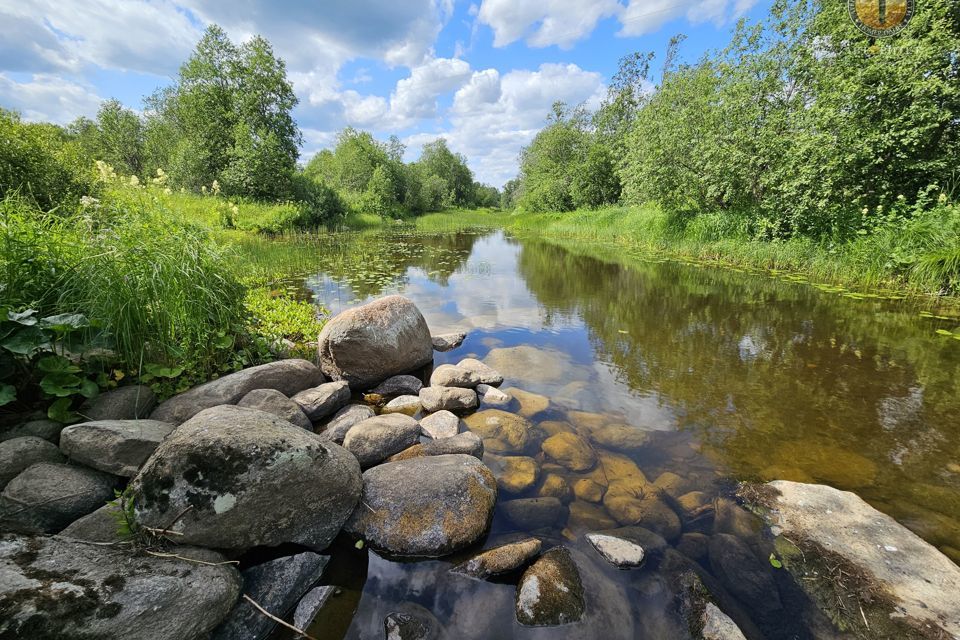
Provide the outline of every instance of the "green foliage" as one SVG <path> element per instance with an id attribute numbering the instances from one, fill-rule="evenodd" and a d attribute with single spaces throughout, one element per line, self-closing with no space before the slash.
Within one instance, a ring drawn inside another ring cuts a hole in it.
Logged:
<path id="1" fill-rule="evenodd" d="M 307 344 L 316 341 L 324 323 L 319 317 L 327 312 L 322 308 L 296 297 L 296 291 L 281 289 L 270 289 L 253 287 L 248 290 L 245 297 L 245 305 L 250 315 L 251 330 L 275 348 L 284 340 L 292 342 L 295 346 L 289 350 L 289 354 L 309 358 L 313 357 L 313 348 Z"/>
<path id="2" fill-rule="evenodd" d="M 60 206 L 75 206 L 83 196 L 96 196 L 95 174 L 92 165 L 84 159 L 82 146 L 70 141 L 66 131 L 52 124 L 31 124 L 22 122 L 17 114 L 0 109 L 0 200 L 17 195 L 41 210 L 48 211 Z"/>
<path id="3" fill-rule="evenodd" d="M 263 199 L 281 199 L 289 197 L 301 137 L 290 113 L 297 101 L 282 61 L 276 58 L 269 43 L 258 36 L 239 46 L 232 43 L 222 29 L 214 25 L 208 28 L 192 55 L 182 66 L 175 86 L 154 95 L 147 104 L 155 114 L 149 125 L 149 140 L 161 143 L 153 161 L 164 152 L 168 153 L 167 164 L 175 184 L 196 191 L 217 183 L 223 186 L 225 194 Z M 158 138 L 165 133 L 173 136 L 175 145 L 163 144 Z"/>
<path id="4" fill-rule="evenodd" d="M 390 215 L 396 205 L 394 183 L 388 171 L 382 165 L 375 168 L 369 181 L 363 197 L 361 207 L 363 211 L 384 217 Z"/>
<path id="5" fill-rule="evenodd" d="M 620 170 L 628 202 L 656 201 L 675 214 L 725 212 L 750 215 L 752 233 L 764 238 L 783 238 L 795 235 L 843 239 L 877 226 L 865 218 L 881 218 L 900 201 L 925 211 L 934 205 L 930 190 L 953 198 L 957 183 L 955 160 L 960 151 L 960 60 L 954 53 L 960 46 L 960 18 L 949 0 L 920 3 L 907 29 L 896 37 L 874 41 L 860 34 L 850 21 L 844 4 L 817 0 L 779 0 L 764 23 L 751 27 L 741 22 L 725 50 L 708 55 L 693 65 L 674 63 L 676 41 L 672 44 L 662 81 L 654 93 L 636 103 Z"/>
<path id="6" fill-rule="evenodd" d="M 449 148 L 444 138 L 439 138 L 432 142 L 425 144 L 417 164 L 425 176 L 437 176 L 445 183 L 443 206 L 450 206 L 463 207 L 470 206 L 474 203 L 473 184 L 473 175 L 467 165 L 466 160 L 462 155 L 453 153 Z"/>
<path id="7" fill-rule="evenodd" d="M 557 102 L 546 126 L 521 153 L 521 185 L 510 188 L 520 207 L 531 212 L 568 211 L 578 207 L 594 207 L 616 202 L 620 193 L 620 186 L 609 150 L 601 144 L 590 130 L 587 114 L 582 108 L 569 109 L 565 104 Z"/>

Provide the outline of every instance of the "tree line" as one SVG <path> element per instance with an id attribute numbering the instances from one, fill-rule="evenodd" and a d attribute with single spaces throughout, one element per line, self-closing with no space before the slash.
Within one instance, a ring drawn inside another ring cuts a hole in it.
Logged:
<path id="1" fill-rule="evenodd" d="M 392 216 L 459 207 L 497 206 L 500 194 L 495 188 L 476 182 L 464 156 L 452 152 L 443 137 L 425 145 L 419 161 L 403 163 L 404 147 L 395 135 L 381 143 L 369 133 L 348 128 L 339 134 L 335 149 L 322 151 L 305 166 L 297 164 L 302 135 L 291 113 L 298 102 L 283 61 L 277 57 L 268 41 L 258 35 L 237 46 L 219 26 L 210 25 L 172 84 L 147 97 L 141 114 L 125 107 L 117 99 L 103 102 L 95 118 L 79 118 L 65 127 L 21 122 L 17 114 L 0 110 L 0 132 L 8 149 L 0 154 L 0 198 L 8 191 L 34 195 L 35 203 L 46 211 L 63 202 L 62 196 L 82 196 L 96 160 L 109 165 L 118 173 L 147 181 L 160 174 L 171 187 L 196 192 L 213 190 L 228 197 L 267 202 L 294 202 L 310 212 L 301 218 L 312 223 L 328 222 L 351 210 Z"/>
<path id="2" fill-rule="evenodd" d="M 560 211 L 613 204 L 659 203 L 680 225 L 700 215 L 717 215 L 720 224 L 760 238 L 773 239 L 795 236 L 848 238 L 955 200 L 960 192 L 960 15 L 954 0 L 919 1 L 910 24 L 896 38 L 872 39 L 859 32 L 847 15 L 846 3 L 823 0 L 776 0 L 767 19 L 758 24 L 738 23 L 729 45 L 692 63 L 680 62 L 683 37 L 674 38 L 667 49 L 659 79 L 653 77 L 654 54 L 636 53 L 623 59 L 601 106 L 594 113 L 556 103 L 545 127 L 522 153 L 519 177 L 503 187 L 502 206 L 535 211 Z"/>

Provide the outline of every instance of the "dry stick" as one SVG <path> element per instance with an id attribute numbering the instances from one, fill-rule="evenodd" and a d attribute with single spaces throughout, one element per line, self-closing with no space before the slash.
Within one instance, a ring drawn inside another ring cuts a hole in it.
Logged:
<path id="1" fill-rule="evenodd" d="M 273 615 L 267 611 L 251 598 L 247 594 L 243 594 L 243 598 L 249 602 L 262 614 L 287 628 L 296 632 L 309 640 L 317 640 L 304 631 L 292 625 Z"/>
<path id="2" fill-rule="evenodd" d="M 858 606 L 862 617 L 864 622 L 867 629 L 868 630 L 870 629 L 869 624 L 862 608 L 862 606 L 858 601 Z"/>
<path id="3" fill-rule="evenodd" d="M 232 560 L 220 562 L 212 562 L 204 561 L 182 556 L 177 554 L 156 552 L 148 550 L 145 550 L 146 553 L 153 556 L 165 558 L 174 558 L 194 563 L 211 566 L 217 566 L 229 564 L 240 564 L 239 560 Z"/>
<path id="4" fill-rule="evenodd" d="M 158 537 L 166 535 L 171 527 L 177 522 L 189 511 L 194 508 L 194 505 L 189 505 L 181 511 L 164 529 L 159 532 Z M 170 532 L 179 535 L 183 535 L 182 533 Z"/>

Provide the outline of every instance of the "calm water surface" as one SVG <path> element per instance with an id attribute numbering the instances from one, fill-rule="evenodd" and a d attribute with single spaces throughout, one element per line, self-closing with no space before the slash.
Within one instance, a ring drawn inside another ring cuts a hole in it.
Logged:
<path id="1" fill-rule="evenodd" d="M 954 328 L 959 322 L 924 318 L 911 302 L 855 299 L 767 276 L 630 258 L 611 247 L 589 246 L 572 250 L 538 241 L 513 239 L 498 232 L 427 235 L 347 235 L 290 250 L 292 263 L 308 275 L 293 284 L 334 313 L 387 293 L 402 293 L 418 304 L 434 334 L 462 330 L 469 336 L 457 351 L 436 355 L 436 365 L 475 356 L 497 367 L 507 378 L 503 385 L 545 396 L 550 406 L 532 417 L 533 423 L 565 423 L 581 430 L 601 422 L 625 424 L 650 433 L 648 446 L 632 451 L 597 451 L 602 455 L 623 454 L 652 482 L 669 472 L 679 476 L 677 494 L 700 490 L 711 496 L 728 495 L 737 480 L 786 479 L 823 483 L 853 491 L 960 562 L 960 342 L 934 333 L 937 328 Z M 588 594 L 589 624 L 575 628 L 527 629 L 514 622 L 513 606 L 516 578 L 480 583 L 447 572 L 455 559 L 398 563 L 344 543 L 324 580 L 343 589 L 310 630 L 319 638 L 381 638 L 386 614 L 418 605 L 434 613 L 451 638 L 685 638 L 688 633 L 675 613 L 667 576 L 651 568 L 621 572 L 604 564 L 582 539 L 582 532 L 613 524 L 602 505 L 576 500 L 562 526 L 536 532 L 548 545 L 564 543 L 578 553 Z M 787 597 L 778 622 L 767 620 L 749 603 L 739 602 L 756 638 L 813 637 L 802 610 L 790 610 Z M 499 512 L 484 547 L 492 547 L 521 532 Z M 712 533 L 710 521 L 684 522 L 684 532 Z M 520 496 L 501 493 L 500 500 L 536 496 L 536 486 Z M 569 482 L 591 475 L 566 473 Z"/>

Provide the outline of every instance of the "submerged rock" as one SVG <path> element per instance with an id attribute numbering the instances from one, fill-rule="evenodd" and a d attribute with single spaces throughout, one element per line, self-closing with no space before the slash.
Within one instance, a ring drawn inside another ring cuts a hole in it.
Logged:
<path id="1" fill-rule="evenodd" d="M 523 566 L 539 554 L 542 546 L 540 540 L 533 538 L 499 546 L 485 551 L 451 569 L 452 572 L 462 574 L 479 579 L 483 579 L 511 572 Z"/>
<path id="2" fill-rule="evenodd" d="M 502 390 L 507 394 L 516 399 L 520 406 L 520 414 L 527 417 L 531 417 L 543 411 L 546 411 L 550 406 L 550 402 L 548 398 L 542 395 L 533 393 L 513 387 Z"/>
<path id="3" fill-rule="evenodd" d="M 578 621 L 583 617 L 586 607 L 583 587 L 578 569 L 567 549 L 563 547 L 556 547 L 544 554 L 525 571 L 518 585 L 515 610 L 518 623 L 527 626 L 548 626 L 566 624 Z"/>
<path id="4" fill-rule="evenodd" d="M 27 533 L 57 533 L 75 520 L 95 510 L 114 497 L 114 489 L 119 486 L 119 477 L 84 467 L 58 463 L 41 462 L 33 464 L 10 481 L 0 495 L 0 530 Z"/>
<path id="5" fill-rule="evenodd" d="M 558 498 L 548 497 L 540 497 L 509 500 L 501 503 L 500 507 L 505 517 L 515 526 L 524 530 L 532 530 L 551 527 L 560 528 L 566 521 L 568 514 L 568 510 Z"/>
<path id="6" fill-rule="evenodd" d="M 14 638 L 95 638 L 99 640 L 194 640 L 205 637 L 228 613 L 240 595 L 241 583 L 239 574 L 232 564 L 200 564 L 178 559 L 152 556 L 112 546 L 97 545 L 59 537 L 3 536 L 0 540 L 0 605 L 5 614 L 0 619 L 0 636 Z M 210 563 L 225 562 L 223 557 L 211 552 L 198 552 L 206 554 L 196 557 Z"/>
<path id="7" fill-rule="evenodd" d="M 613 565 L 620 567 L 636 567 L 642 565 L 645 555 L 642 546 L 619 537 L 603 534 L 588 534 L 586 538 L 602 557 Z"/>
<path id="8" fill-rule="evenodd" d="M 25 436 L 0 442 L 0 491 L 4 488 L 9 482 L 23 471 L 35 463 L 44 462 L 58 463 L 64 461 L 64 457 L 57 446 L 47 440 L 34 436 Z"/>
<path id="9" fill-rule="evenodd" d="M 317 386 L 324 381 L 323 373 L 314 365 L 306 360 L 296 359 L 287 359 L 252 367 L 220 378 L 198 386 L 164 401 L 150 415 L 151 419 L 179 425 L 203 410 L 216 406 L 235 404 L 253 389 L 275 389 L 287 396 L 291 396 L 305 389 Z"/>
<path id="10" fill-rule="evenodd" d="M 367 419 L 374 417 L 376 414 L 372 408 L 366 405 L 356 404 L 350 404 L 338 411 L 318 435 L 323 439 L 331 441 L 341 445 L 346 434 L 352 426 Z"/>
<path id="11" fill-rule="evenodd" d="M 540 468 L 536 461 L 532 458 L 524 456 L 499 456 L 487 454 L 484 459 L 489 465 L 499 487 L 504 491 L 509 493 L 518 494 L 534 486 L 539 478 Z"/>
<path id="12" fill-rule="evenodd" d="M 953 636 L 960 636 L 960 601 L 956 596 L 960 591 L 960 568 L 932 546 L 892 518 L 878 511 L 854 494 L 821 485 L 812 485 L 786 481 L 774 481 L 766 485 L 780 494 L 770 497 L 768 523 L 777 526 L 786 538 L 807 541 L 827 552 L 837 555 L 882 588 L 893 599 L 896 611 L 892 614 Z"/>
<path id="13" fill-rule="evenodd" d="M 478 405 L 478 396 L 473 389 L 453 387 L 431 387 L 421 389 L 419 396 L 423 409 L 428 412 L 435 412 L 443 410 L 461 413 L 475 409 Z"/>
<path id="14" fill-rule="evenodd" d="M 301 599 L 297 605 L 293 617 L 293 625 L 300 629 L 306 629 L 313 621 L 327 603 L 337 592 L 337 587 L 329 585 L 322 585 L 309 590 Z"/>
<path id="15" fill-rule="evenodd" d="M 681 524 L 678 516 L 670 507 L 659 498 L 655 488 L 634 478 L 628 478 L 612 481 L 603 497 L 603 503 L 610 514 L 622 525 L 630 525 L 639 524 L 658 533 L 670 541 L 676 539 L 681 534 Z"/>
<path id="16" fill-rule="evenodd" d="M 485 439 L 498 440 L 507 444 L 511 451 L 519 453 L 533 448 L 536 444 L 535 439 L 536 433 L 532 424 L 525 418 L 508 412 L 496 409 L 486 409 L 467 416 L 464 420 L 467 427 Z"/>
<path id="17" fill-rule="evenodd" d="M 642 430 L 636 427 L 624 424 L 608 424 L 590 431 L 590 438 L 599 445 L 614 450 L 632 450 L 641 449 L 649 443 L 650 437 L 650 432 Z"/>
<path id="18" fill-rule="evenodd" d="M 323 384 L 313 388 L 304 390 L 291 397 L 292 402 L 296 403 L 311 422 L 319 421 L 337 411 L 350 401 L 350 386 L 342 380 Z"/>
<path id="19" fill-rule="evenodd" d="M 559 464 L 572 471 L 582 472 L 593 468 L 597 462 L 597 457 L 587 441 L 579 435 L 567 432 L 551 436 L 544 441 L 541 446 L 545 454 Z"/>
<path id="20" fill-rule="evenodd" d="M 389 613 L 384 620 L 384 630 L 386 640 L 439 640 L 441 628 L 439 622 L 428 610 L 421 606 L 411 602 L 401 603 L 396 611 Z"/>
<path id="21" fill-rule="evenodd" d="M 175 428 L 173 424 L 152 420 L 110 420 L 104 421 L 82 423 L 68 426 L 61 433 L 60 446 L 61 452 L 74 461 L 99 470 L 119 476 L 132 477 L 159 445 Z"/>
<path id="22" fill-rule="evenodd" d="M 282 618 L 298 601 L 310 587 L 318 581 L 329 561 L 329 557 L 310 552 L 304 552 L 292 556 L 282 557 L 245 569 L 242 573 L 244 593 L 274 615 Z M 263 640 L 269 637 L 277 623 L 256 610 L 247 600 L 241 599 L 233 608 L 225 620 L 216 629 L 211 636 L 211 640 Z"/>
<path id="23" fill-rule="evenodd" d="M 365 469 L 380 463 L 390 456 L 400 452 L 414 445 L 418 440 L 420 433 L 420 424 L 409 416 L 397 413 L 378 416 L 368 419 L 353 426 L 346 435 L 343 442 L 343 447 L 355 455 L 361 467 Z"/>
<path id="24" fill-rule="evenodd" d="M 277 390 L 271 389 L 255 389 L 247 394 L 236 404 L 241 407 L 251 408 L 273 414 L 289 422 L 294 425 L 305 429 L 312 430 L 313 426 L 311 421 L 298 404 Z"/>
<path id="25" fill-rule="evenodd" d="M 460 332 L 443 334 L 432 337 L 432 344 L 435 351 L 440 352 L 446 352 L 454 349 L 460 346 L 466 338 L 466 333 Z"/>
<path id="26" fill-rule="evenodd" d="M 369 388 L 392 376 L 407 373 L 431 363 L 433 359 L 433 347 L 430 333 L 425 320 L 413 302 L 403 296 L 391 295 L 343 312 L 328 321 L 319 335 L 319 355 L 323 372 L 335 380 L 345 380 L 355 389 Z"/>
<path id="27" fill-rule="evenodd" d="M 484 360 L 487 365 L 511 378 L 544 384 L 555 383 L 567 379 L 573 366 L 568 355 L 553 349 L 542 349 L 527 345 L 491 349 Z"/>
<path id="28" fill-rule="evenodd" d="M 537 492 L 540 497 L 551 497 L 559 499 L 562 503 L 568 503 L 572 501 L 574 497 L 573 492 L 567 480 L 562 476 L 555 473 L 547 473 L 543 478 Z"/>
<path id="29" fill-rule="evenodd" d="M 411 375 L 398 375 L 388 378 L 368 392 L 368 393 L 388 398 L 403 395 L 417 395 L 423 386 L 423 384 L 419 378 Z"/>
<path id="30" fill-rule="evenodd" d="M 575 481 L 572 488 L 575 495 L 578 499 L 593 503 L 597 503 L 601 502 L 607 488 L 590 478 L 582 478 Z"/>
<path id="31" fill-rule="evenodd" d="M 466 454 L 482 460 L 484 452 L 483 442 L 480 438 L 471 432 L 465 432 L 452 437 L 429 441 L 425 443 L 418 443 L 388 458 L 386 461 L 390 462 L 418 457 L 457 454 Z"/>
<path id="32" fill-rule="evenodd" d="M 473 389 L 482 383 L 481 377 L 476 373 L 468 369 L 453 365 L 445 364 L 436 368 L 431 375 L 430 382 L 430 386 L 447 387 L 457 387 Z"/>
<path id="33" fill-rule="evenodd" d="M 288 541 L 320 549 L 328 546 L 359 500 L 361 483 L 359 463 L 351 453 L 273 415 L 256 410 L 230 406 L 221 406 L 203 411 L 174 431 L 157 449 L 131 484 L 136 518 L 141 525 L 177 532 L 177 542 L 226 549 L 245 549 L 259 545 L 274 546 Z"/>
<path id="34" fill-rule="evenodd" d="M 401 556 L 442 556 L 473 544 L 485 534 L 492 518 L 497 492 L 496 482 L 490 470 L 475 457 L 464 455 L 443 455 L 390 462 L 370 469 L 363 474 L 363 497 L 346 526 L 347 531 L 362 538 L 374 549 Z"/>
<path id="35" fill-rule="evenodd" d="M 487 385 L 495 387 L 500 385 L 504 380 L 503 376 L 497 371 L 479 360 L 472 358 L 466 358 L 457 363 L 458 367 L 474 372 L 479 378 L 481 383 Z"/>
<path id="36" fill-rule="evenodd" d="M 460 420 L 456 415 L 448 411 L 442 410 L 424 417 L 420 421 L 421 428 L 424 434 L 431 438 L 436 439 L 448 438 L 455 436 L 459 431 Z"/>
<path id="37" fill-rule="evenodd" d="M 724 586 L 742 602 L 761 614 L 765 615 L 783 609 L 776 584 L 771 573 L 772 568 L 768 562 L 761 561 L 746 543 L 739 538 L 729 534 L 718 534 L 711 537 L 709 548 L 710 565 L 713 575 L 717 577 Z"/>
<path id="38" fill-rule="evenodd" d="M 105 392 L 92 399 L 85 402 L 77 412 L 89 421 L 122 420 L 131 420 L 147 417 L 156 404 L 156 397 L 153 391 L 146 385 L 130 385 Z"/>

